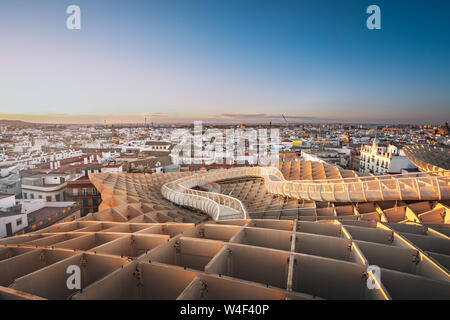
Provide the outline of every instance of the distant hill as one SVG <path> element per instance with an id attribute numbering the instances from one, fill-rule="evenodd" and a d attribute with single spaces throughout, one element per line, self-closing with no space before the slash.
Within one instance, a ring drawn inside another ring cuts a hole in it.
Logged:
<path id="1" fill-rule="evenodd" d="M 31 127 L 40 125 L 40 124 L 28 122 L 23 121 L 19 120 L 1 120 L 0 118 L 0 125 L 3 125 L 17 127 Z"/>

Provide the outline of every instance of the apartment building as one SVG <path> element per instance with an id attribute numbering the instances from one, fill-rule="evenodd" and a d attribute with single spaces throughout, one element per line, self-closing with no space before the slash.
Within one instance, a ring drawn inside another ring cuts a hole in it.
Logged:
<path id="1" fill-rule="evenodd" d="M 79 178 L 81 174 L 51 172 L 49 173 L 39 173 L 30 175 L 22 178 L 22 199 L 43 199 L 49 202 L 54 201 L 66 201 L 65 190 L 67 186 L 67 182 Z"/>
<path id="2" fill-rule="evenodd" d="M 75 202 L 80 206 L 81 216 L 85 216 L 89 213 L 98 212 L 98 207 L 101 202 L 101 195 L 95 187 L 90 181 L 87 176 L 83 176 L 73 181 L 69 181 L 67 185 L 66 194 L 67 200 Z"/>
<path id="3" fill-rule="evenodd" d="M 368 173 L 372 173 L 376 175 L 400 173 L 405 169 L 411 169 L 416 168 L 415 166 L 406 156 L 403 151 L 394 145 L 390 144 L 386 146 L 379 146 L 375 138 L 372 145 L 364 145 L 361 147 L 360 164 L 360 172 Z"/>
<path id="4" fill-rule="evenodd" d="M 153 151 L 170 151 L 170 149 L 173 145 L 172 143 L 164 141 L 147 141 L 144 148 L 142 148 L 142 151 L 148 151 L 146 150 Z"/>
<path id="5" fill-rule="evenodd" d="M 0 238 L 11 236 L 15 234 L 28 226 L 27 215 L 20 210 L 20 207 L 17 206 L 15 196 L 14 194 L 0 194 Z"/>
<path id="6" fill-rule="evenodd" d="M 13 236 L 14 235 L 35 231 L 48 226 L 56 222 L 71 221 L 80 218 L 80 207 L 74 202 L 48 202 L 42 199 L 32 200 L 16 199 L 14 194 L 0 194 L 0 238 Z"/>

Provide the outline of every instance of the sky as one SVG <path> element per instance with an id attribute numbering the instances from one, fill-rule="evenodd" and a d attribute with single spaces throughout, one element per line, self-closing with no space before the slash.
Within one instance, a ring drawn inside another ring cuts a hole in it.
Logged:
<path id="1" fill-rule="evenodd" d="M 266 0 L 94 0 L 0 0 L 0 119 L 17 119 L 26 121 L 72 123 L 135 122 L 174 122 L 200 120 L 224 122 L 283 122 L 282 113 L 291 122 L 442 123 L 450 118 L 450 20 L 448 16 L 450 0 L 342 0 L 338 1 Z M 66 25 L 66 8 L 73 3 L 81 8 L 81 30 L 67 30 Z M 381 30 L 369 30 L 366 26 L 366 8 L 374 3 L 381 8 Z"/>

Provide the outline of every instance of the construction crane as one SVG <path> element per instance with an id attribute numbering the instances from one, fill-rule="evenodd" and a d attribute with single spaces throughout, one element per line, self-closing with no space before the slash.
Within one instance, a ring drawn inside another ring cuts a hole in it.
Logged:
<path id="1" fill-rule="evenodd" d="M 289 126 L 289 124 L 284 114 L 282 114 L 282 116 L 285 122 L 286 122 L 285 126 Z"/>

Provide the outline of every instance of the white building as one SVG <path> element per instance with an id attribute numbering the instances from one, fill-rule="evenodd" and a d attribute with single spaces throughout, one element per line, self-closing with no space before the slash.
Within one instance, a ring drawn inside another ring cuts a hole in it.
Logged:
<path id="1" fill-rule="evenodd" d="M 145 144 L 145 146 L 141 148 L 141 151 L 169 151 L 169 150 L 172 145 L 170 142 L 162 141 L 147 141 Z"/>
<path id="2" fill-rule="evenodd" d="M 15 195 L 13 194 L 0 194 L 0 238 L 11 236 L 15 233 L 27 227 L 28 225 L 27 214 L 22 212 L 16 204 Z"/>
<path id="3" fill-rule="evenodd" d="M 52 173 L 50 174 L 38 174 L 28 177 L 22 178 L 22 199 L 43 199 L 48 202 L 55 201 L 65 201 L 65 191 L 68 181 L 76 180 L 83 175 L 81 174 L 60 174 Z"/>
<path id="4" fill-rule="evenodd" d="M 80 216 L 80 212 L 79 208 L 75 202 L 48 202 L 43 199 L 31 200 L 24 200 L 22 199 L 16 200 L 14 195 L 10 194 L 0 194 L 0 238 L 11 236 L 17 233 L 29 232 L 46 226 L 60 220 L 69 221 L 74 220 Z"/>
<path id="5" fill-rule="evenodd" d="M 115 164 L 113 165 L 108 165 L 101 168 L 101 172 L 104 173 L 121 173 L 123 172 L 123 168 L 122 164 Z"/>
<path id="6" fill-rule="evenodd" d="M 372 145 L 364 145 L 361 147 L 360 166 L 360 172 L 372 173 L 376 175 L 399 173 L 401 173 L 403 169 L 409 169 L 416 168 L 414 164 L 407 158 L 403 151 L 392 145 L 385 147 L 378 146 L 375 138 Z"/>

